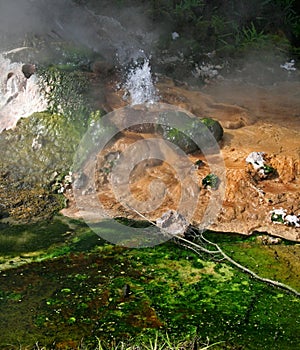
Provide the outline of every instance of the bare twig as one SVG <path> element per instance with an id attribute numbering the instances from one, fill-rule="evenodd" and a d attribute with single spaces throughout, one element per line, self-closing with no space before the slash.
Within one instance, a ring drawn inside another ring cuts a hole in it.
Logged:
<path id="1" fill-rule="evenodd" d="M 201 256 L 201 252 L 211 255 L 222 255 L 223 259 L 227 261 L 233 265 L 257 280 L 290 292 L 296 296 L 300 298 L 300 293 L 296 290 L 289 286 L 283 283 L 277 281 L 262 277 L 257 274 L 251 270 L 235 261 L 222 250 L 219 245 L 215 243 L 210 241 L 204 237 L 202 233 L 196 234 L 195 229 L 191 228 L 192 232 L 204 242 L 209 245 L 215 247 L 215 250 L 210 250 L 205 248 L 199 244 L 188 240 L 180 235 L 173 235 L 166 230 L 158 227 L 155 222 L 150 220 L 133 208 L 129 207 L 132 210 L 145 220 L 160 229 L 163 233 L 167 235 L 171 238 L 174 238 L 181 243 L 181 245 L 191 250 L 197 254 Z"/>

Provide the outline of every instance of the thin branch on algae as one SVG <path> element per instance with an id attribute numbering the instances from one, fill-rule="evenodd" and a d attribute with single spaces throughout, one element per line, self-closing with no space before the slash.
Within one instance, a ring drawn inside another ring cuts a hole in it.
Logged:
<path id="1" fill-rule="evenodd" d="M 298 297 L 300 297 L 300 293 L 296 290 L 288 285 L 277 281 L 262 277 L 257 274 L 248 268 L 235 261 L 222 250 L 219 245 L 211 241 L 204 237 L 202 232 L 197 231 L 197 229 L 191 226 L 188 227 L 189 232 L 193 234 L 193 236 L 201 242 L 196 243 L 183 237 L 179 235 L 174 235 L 165 229 L 158 226 L 155 222 L 150 220 L 143 215 L 135 209 L 131 207 L 128 207 L 132 210 L 142 218 L 150 223 L 160 229 L 162 233 L 168 236 L 172 239 L 177 243 L 186 248 L 189 249 L 195 253 L 200 256 L 204 253 L 211 255 L 216 259 L 217 255 L 222 256 L 222 260 L 226 260 L 234 266 L 248 274 L 255 279 L 262 282 L 276 287 L 287 291 L 293 294 Z M 209 245 L 214 247 L 214 250 L 208 249 L 203 245 Z M 182 233 L 185 234 L 185 232 Z"/>

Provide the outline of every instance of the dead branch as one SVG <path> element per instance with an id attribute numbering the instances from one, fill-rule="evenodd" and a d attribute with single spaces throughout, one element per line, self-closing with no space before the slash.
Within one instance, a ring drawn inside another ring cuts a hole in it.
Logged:
<path id="1" fill-rule="evenodd" d="M 132 210 L 145 220 L 160 229 L 163 233 L 171 238 L 176 238 L 176 241 L 183 246 L 191 250 L 198 255 L 201 256 L 201 253 L 204 253 L 215 256 L 219 254 L 227 261 L 239 269 L 248 274 L 252 277 L 257 280 L 287 291 L 293 294 L 298 297 L 300 297 L 300 293 L 291 287 L 283 283 L 277 281 L 262 277 L 257 274 L 251 270 L 244 266 L 234 260 L 229 256 L 220 248 L 218 244 L 212 242 L 205 238 L 201 232 L 197 233 L 195 228 L 189 227 L 195 234 L 195 237 L 199 237 L 203 242 L 215 248 L 215 250 L 210 250 L 205 248 L 199 244 L 192 241 L 188 240 L 180 235 L 173 235 L 168 231 L 157 226 L 156 223 L 150 220 L 133 208 L 129 207 Z"/>

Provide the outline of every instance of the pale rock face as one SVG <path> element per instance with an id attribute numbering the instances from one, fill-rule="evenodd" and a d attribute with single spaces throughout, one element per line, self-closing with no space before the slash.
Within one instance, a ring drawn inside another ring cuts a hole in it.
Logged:
<path id="1" fill-rule="evenodd" d="M 35 112 L 39 112 L 44 111 L 47 107 L 47 102 L 40 90 L 38 78 L 35 74 L 27 74 L 28 78 L 26 78 L 23 71 L 22 72 L 23 63 L 12 62 L 0 54 L 0 133 L 5 129 L 12 129 L 20 118 L 28 117 Z"/>
<path id="2" fill-rule="evenodd" d="M 265 165 L 264 156 L 264 152 L 252 152 L 247 156 L 246 161 L 247 163 L 251 163 L 253 166 L 255 170 L 257 170 L 261 168 Z"/>
<path id="3" fill-rule="evenodd" d="M 295 215 L 288 215 L 285 217 L 285 221 L 292 225 L 296 227 L 300 227 L 300 218 Z"/>

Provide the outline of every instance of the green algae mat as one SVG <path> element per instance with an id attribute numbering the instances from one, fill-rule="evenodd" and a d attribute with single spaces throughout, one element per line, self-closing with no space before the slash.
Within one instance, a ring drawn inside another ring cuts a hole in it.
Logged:
<path id="1" fill-rule="evenodd" d="M 211 344 L 213 349 L 297 349 L 300 345 L 300 299 L 293 295 L 259 282 L 221 260 L 215 262 L 208 256 L 201 256 L 171 241 L 152 248 L 130 249 L 107 244 L 81 222 L 58 217 L 52 221 L 18 226 L 1 225 L 0 234 L 0 322 L 1 328 L 0 349 L 33 349 L 38 345 L 47 349 L 80 349 L 83 343 L 89 349 L 95 349 L 99 341 L 109 345 L 139 339 L 146 343 L 158 335 L 167 336 L 176 343 L 197 339 L 198 344 Z M 206 237 L 220 245 L 227 254 L 264 277 L 275 279 L 300 291 L 300 246 L 285 242 L 275 246 L 262 245 L 256 238 L 206 232 Z"/>

